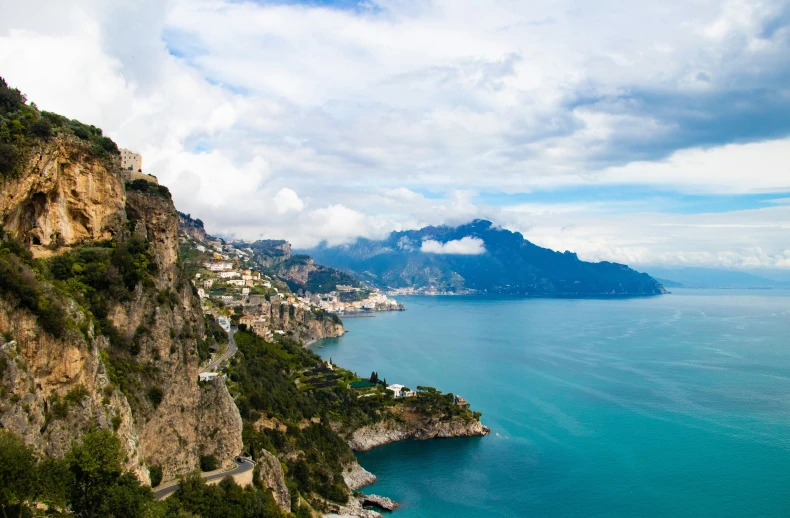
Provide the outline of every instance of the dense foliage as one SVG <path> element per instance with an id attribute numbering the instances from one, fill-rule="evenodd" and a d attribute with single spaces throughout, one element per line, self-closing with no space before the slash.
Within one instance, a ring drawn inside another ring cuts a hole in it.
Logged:
<path id="1" fill-rule="evenodd" d="M 166 516 L 180 517 L 193 516 L 220 518 L 277 518 L 287 516 L 277 506 L 270 492 L 258 482 L 254 485 L 242 488 L 230 477 L 226 477 L 217 485 L 207 485 L 196 473 L 182 479 L 180 483 L 180 489 L 162 503 L 166 511 Z M 258 481 L 258 476 L 253 479 Z"/>
<path id="2" fill-rule="evenodd" d="M 0 429 L 0 506 L 5 517 L 32 516 L 36 502 L 50 507 L 46 515 L 61 514 L 57 509 L 70 509 L 70 515 L 86 518 L 183 518 L 191 516 L 229 518 L 278 518 L 287 516 L 277 506 L 269 490 L 262 485 L 256 472 L 255 485 L 242 489 L 229 477 L 216 486 L 207 486 L 198 474 L 189 475 L 180 482 L 180 489 L 165 501 L 156 502 L 150 488 L 141 484 L 135 475 L 123 469 L 124 456 L 118 436 L 107 430 L 94 430 L 85 434 L 80 443 L 75 443 L 63 459 L 44 458 L 40 461 L 16 434 Z M 152 482 L 156 486 L 161 480 L 161 467 L 153 466 L 150 470 Z"/>
<path id="3" fill-rule="evenodd" d="M 310 384 L 308 376 L 319 371 L 323 365 L 319 356 L 295 342 L 285 339 L 280 343 L 270 343 L 252 334 L 240 331 L 236 333 L 235 338 L 239 351 L 228 372 L 239 394 L 236 400 L 244 421 L 243 440 L 248 451 L 255 452 L 265 448 L 281 458 L 296 458 L 287 462 L 289 478 L 302 494 L 315 493 L 331 500 L 345 502 L 347 495 L 342 479 L 342 466 L 353 460 L 353 455 L 345 442 L 329 425 L 330 421 L 351 427 L 363 425 L 380 419 L 380 410 L 392 401 L 382 397 L 358 398 L 356 393 L 345 385 L 346 378 L 353 379 L 353 374 L 328 375 L 320 388 Z M 273 419 L 286 426 L 285 432 L 275 428 L 256 429 L 254 425 L 262 416 Z M 304 379 L 298 387 L 294 381 L 300 377 Z"/>
<path id="4" fill-rule="evenodd" d="M 118 437 L 108 430 L 91 431 L 85 434 L 81 443 L 75 444 L 63 460 L 45 459 L 40 462 L 19 437 L 9 432 L 0 430 L 0 504 L 8 516 L 21 516 L 30 515 L 28 503 L 31 499 L 44 504 L 62 508 L 68 506 L 74 515 L 87 518 L 100 517 L 124 517 L 135 518 L 150 515 L 156 506 L 150 488 L 141 485 L 135 476 L 122 470 L 123 455 Z"/>
<path id="5" fill-rule="evenodd" d="M 103 135 L 102 130 L 91 125 L 86 125 L 53 113 L 38 110 L 34 105 L 28 105 L 26 97 L 18 89 L 9 87 L 4 79 L 0 77 L 0 178 L 16 176 L 21 173 L 23 157 L 31 147 L 56 135 L 68 135 L 76 137 L 85 142 L 93 155 L 103 159 L 109 159 L 119 154 L 118 146 L 109 138 Z"/>
<path id="6" fill-rule="evenodd" d="M 166 186 L 157 184 L 143 179 L 136 179 L 125 184 L 127 191 L 135 191 L 155 195 L 167 199 L 171 199 L 171 194 L 169 190 Z"/>
<path id="7" fill-rule="evenodd" d="M 30 252 L 18 241 L 12 236 L 8 234 L 0 227 L 0 294 L 6 300 L 12 304 L 28 310 L 36 316 L 41 327 L 47 332 L 57 337 L 63 336 L 67 328 L 73 325 L 57 293 L 41 281 L 41 275 L 37 270 Z"/>

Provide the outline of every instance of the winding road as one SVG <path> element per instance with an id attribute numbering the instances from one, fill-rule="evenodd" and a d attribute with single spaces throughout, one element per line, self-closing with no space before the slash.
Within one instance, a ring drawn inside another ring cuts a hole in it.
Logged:
<path id="1" fill-rule="evenodd" d="M 220 356 L 204 368 L 200 370 L 200 373 L 214 371 L 225 361 L 231 358 L 237 352 L 237 348 L 234 337 L 237 330 L 237 327 L 231 327 L 228 336 L 229 340 L 227 350 Z"/>
<path id="2" fill-rule="evenodd" d="M 228 471 L 217 473 L 216 472 L 202 473 L 201 476 L 207 482 L 224 479 L 227 476 L 235 476 L 250 471 L 254 469 L 255 463 L 249 460 L 242 460 L 240 463 L 238 460 L 234 460 L 236 467 L 233 469 Z M 153 488 L 156 500 L 160 500 L 179 490 L 178 482 L 172 481 L 154 488 Z"/>

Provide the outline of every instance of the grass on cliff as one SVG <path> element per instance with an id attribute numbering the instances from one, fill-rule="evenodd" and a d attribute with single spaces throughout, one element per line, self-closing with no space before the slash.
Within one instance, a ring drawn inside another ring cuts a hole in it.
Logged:
<path id="1" fill-rule="evenodd" d="M 22 172 L 25 154 L 37 144 L 45 141 L 54 136 L 73 136 L 85 143 L 93 156 L 108 160 L 120 154 L 117 145 L 108 137 L 104 136 L 101 129 L 91 125 L 86 125 L 76 120 L 70 120 L 58 114 L 38 110 L 34 103 L 28 104 L 26 96 L 17 89 L 9 87 L 5 80 L 0 76 L 0 179 L 18 177 Z"/>

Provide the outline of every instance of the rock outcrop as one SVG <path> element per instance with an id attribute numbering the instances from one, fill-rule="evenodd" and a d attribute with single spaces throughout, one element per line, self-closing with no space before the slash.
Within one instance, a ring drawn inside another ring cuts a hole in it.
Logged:
<path id="1" fill-rule="evenodd" d="M 345 468 L 343 472 L 343 477 L 346 484 L 350 490 L 354 491 L 368 485 L 372 484 L 377 480 L 376 476 L 363 468 L 358 462 L 354 462 Z"/>
<path id="2" fill-rule="evenodd" d="M 402 422 L 391 419 L 386 419 L 377 423 L 360 428 L 354 431 L 348 440 L 349 446 L 356 451 L 367 451 L 373 448 L 394 442 L 409 439 L 423 440 L 437 438 L 484 436 L 490 433 L 490 429 L 481 424 L 479 420 L 470 420 L 456 419 L 448 421 L 443 421 L 438 418 L 430 418 L 413 423 Z"/>
<path id="3" fill-rule="evenodd" d="M 73 137 L 55 138 L 30 154 L 22 176 L 4 183 L 0 200 L 0 220 L 6 230 L 12 232 L 22 241 L 30 247 L 35 256 L 50 256 L 55 250 L 88 240 L 110 239 L 117 233 L 124 219 L 124 185 L 122 175 L 108 165 L 106 161 L 93 156 L 87 144 Z"/>
<path id="4" fill-rule="evenodd" d="M 357 493 L 353 496 L 364 506 L 373 507 L 388 511 L 394 511 L 398 506 L 398 504 L 392 500 L 388 498 L 377 495 L 368 495 L 361 493 Z"/>
<path id="5" fill-rule="evenodd" d="M 331 504 L 329 506 L 331 514 L 326 515 L 324 516 L 334 518 L 339 516 L 342 517 L 373 518 L 382 518 L 382 515 L 376 511 L 364 509 L 364 508 L 358 499 L 351 497 L 345 505 Z"/>
<path id="6" fill-rule="evenodd" d="M 272 329 L 280 329 L 295 336 L 303 342 L 331 337 L 338 337 L 343 335 L 345 330 L 341 320 L 334 315 L 326 315 L 320 318 L 310 310 L 288 304 L 281 304 L 278 298 L 272 298 L 269 315 Z"/>
<path id="7" fill-rule="evenodd" d="M 259 467 L 260 479 L 267 488 L 271 489 L 275 500 L 280 508 L 286 512 L 291 512 L 291 497 L 284 478 L 284 474 L 279 459 L 266 450 L 261 450 L 257 463 Z"/>

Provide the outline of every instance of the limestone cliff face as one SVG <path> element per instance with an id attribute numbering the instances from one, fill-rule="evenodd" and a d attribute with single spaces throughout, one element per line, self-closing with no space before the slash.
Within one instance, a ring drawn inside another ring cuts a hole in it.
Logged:
<path id="1" fill-rule="evenodd" d="M 104 364 L 99 353 L 99 348 L 107 345 L 103 338 L 87 342 L 78 332 L 60 341 L 41 331 L 35 319 L 27 312 L 14 309 L 4 301 L 0 301 L 0 331 L 14 336 L 16 340 L 0 345 L 0 358 L 7 367 L 0 376 L 0 391 L 4 396 L 0 402 L 0 427 L 14 431 L 22 436 L 27 444 L 43 455 L 62 457 L 70 448 L 71 444 L 92 427 L 116 428 L 127 457 L 126 468 L 136 473 L 141 480 L 149 482 L 139 438 L 132 417 L 131 409 L 125 397 L 109 382 Z M 82 387 L 84 396 L 72 403 L 64 403 L 67 394 L 77 392 Z M 55 405 L 65 405 L 65 415 L 58 415 Z"/>
<path id="2" fill-rule="evenodd" d="M 102 239 L 122 240 L 130 231 L 150 242 L 157 269 L 152 285 L 138 284 L 130 300 L 113 302 L 107 318 L 127 339 L 138 333 L 139 352 L 134 355 L 113 349 L 104 337 L 94 336 L 92 325 L 86 334 L 73 329 L 57 339 L 44 332 L 30 312 L 18 309 L 0 297 L 0 330 L 16 342 L 4 345 L 0 355 L 9 366 L 2 373 L 0 424 L 21 433 L 27 442 L 46 455 L 61 456 L 83 432 L 93 427 L 116 428 L 122 438 L 130 467 L 143 481 L 148 481 L 147 466 L 161 465 L 166 479 L 197 469 L 200 454 L 213 454 L 226 464 L 242 450 L 240 415 L 222 380 L 201 387 L 198 383 L 197 340 L 204 335 L 202 313 L 192 286 L 184 279 L 178 257 L 178 216 L 168 196 L 125 190 L 121 170 L 107 162 L 92 158 L 79 141 L 53 137 L 43 148 L 34 152 L 21 178 L 0 185 L 0 221 L 41 255 L 59 253 L 87 241 Z M 109 381 L 107 358 L 132 366 L 125 394 Z M 81 386 L 86 395 L 68 407 L 65 417 L 52 418 L 54 397 L 63 398 Z M 72 302 L 72 319 L 87 322 L 88 317 Z M 162 392 L 161 402 L 155 405 L 148 395 L 154 389 Z"/>
<path id="3" fill-rule="evenodd" d="M 266 450 L 261 450 L 258 460 L 260 478 L 266 488 L 271 489 L 275 500 L 280 508 L 286 512 L 291 512 L 291 503 L 290 494 L 285 482 L 284 475 L 280 461 L 276 457 Z"/>
<path id="4" fill-rule="evenodd" d="M 484 436 L 490 433 L 490 429 L 484 426 L 477 420 L 454 419 L 449 421 L 444 421 L 436 417 L 407 422 L 389 419 L 355 430 L 348 439 L 349 446 L 356 451 L 367 451 L 373 448 L 394 442 L 409 439 L 423 440 L 437 438 Z"/>
<path id="5" fill-rule="evenodd" d="M 280 329 L 284 331 L 293 333 L 297 338 L 303 342 L 331 337 L 342 336 L 345 330 L 341 321 L 330 317 L 324 317 L 320 318 L 310 310 L 296 307 L 292 305 L 279 303 L 278 299 L 273 298 L 270 308 L 271 329 Z"/>
<path id="6" fill-rule="evenodd" d="M 35 150 L 28 158 L 24 174 L 2 185 L 0 200 L 1 220 L 5 229 L 13 232 L 30 247 L 36 256 L 51 255 L 55 249 L 88 240 L 110 239 L 116 234 L 124 218 L 124 185 L 122 175 L 105 161 L 94 157 L 85 143 L 73 137 L 51 139 L 48 143 Z"/>
<path id="7" fill-rule="evenodd" d="M 178 263 L 178 217 L 170 200 L 157 195 L 130 191 L 126 199 L 126 212 L 128 220 L 133 223 L 135 235 L 146 238 L 152 245 L 159 273 L 154 277 L 155 290 L 138 291 L 138 297 L 129 303 L 117 305 L 111 316 L 112 321 L 124 333 L 131 334 L 140 326 L 145 326 L 149 331 L 141 341 L 136 361 L 149 366 L 148 375 L 142 382 L 147 387 L 160 387 L 164 394 L 162 402 L 155 408 L 143 399 L 134 416 L 148 465 L 162 465 L 165 480 L 199 468 L 199 455 L 212 454 L 229 465 L 231 459 L 242 451 L 240 415 L 221 379 L 202 387 L 198 387 L 198 362 L 196 337 L 204 333 L 199 302 Z M 164 292 L 174 292 L 175 296 L 162 303 L 158 295 Z"/>

